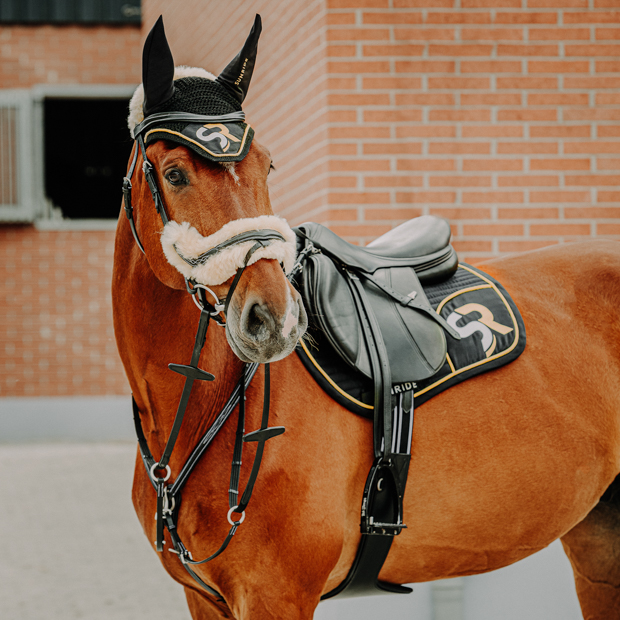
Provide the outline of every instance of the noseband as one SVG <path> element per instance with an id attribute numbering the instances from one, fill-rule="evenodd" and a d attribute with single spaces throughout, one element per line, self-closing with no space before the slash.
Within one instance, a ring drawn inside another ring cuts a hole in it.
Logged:
<path id="1" fill-rule="evenodd" d="M 198 364 L 211 317 L 220 325 L 226 325 L 222 315 L 226 316 L 230 302 L 239 281 L 253 254 L 261 247 L 265 247 L 275 240 L 286 241 L 282 233 L 269 229 L 247 231 L 231 237 L 193 259 L 179 254 L 184 261 L 193 266 L 204 263 L 223 250 L 242 243 L 255 242 L 246 254 L 242 265 L 237 271 L 223 303 L 208 286 L 185 277 L 186 287 L 201 312 L 190 364 L 169 364 L 168 368 L 186 377 L 185 383 L 171 431 L 160 459 L 156 461 L 149 448 L 143 430 L 137 404 L 132 397 L 135 428 L 142 459 L 157 496 L 155 549 L 161 553 L 165 543 L 163 534 L 164 526 L 168 531 L 174 548 L 168 550 L 177 554 L 181 562 L 193 579 L 211 594 L 222 600 L 221 595 L 198 576 L 191 567 L 212 560 L 223 552 L 245 518 L 245 514 L 259 470 L 266 441 L 284 432 L 284 427 L 269 427 L 270 381 L 270 366 L 265 363 L 265 375 L 262 420 L 259 430 L 245 434 L 245 392 L 257 371 L 259 363 L 244 363 L 241 377 L 224 407 L 192 452 L 174 481 L 168 484 L 171 473 L 169 461 L 180 431 L 194 381 L 213 381 L 215 376 L 199 368 Z M 217 551 L 203 560 L 195 560 L 180 539 L 177 528 L 177 520 L 181 499 L 181 491 L 192 471 L 216 435 L 238 404 L 239 412 L 230 478 L 228 521 L 231 527 L 225 539 Z M 143 163 L 142 168 L 157 210 L 165 227 L 169 220 L 157 185 L 154 167 L 147 157 L 143 134 L 146 129 L 160 123 L 174 121 L 198 122 L 203 123 L 244 121 L 245 115 L 242 111 L 219 116 L 212 116 L 175 112 L 152 115 L 134 128 L 135 148 L 129 171 L 123 182 L 124 209 L 134 238 L 143 254 L 145 250 L 139 239 L 135 225 L 131 197 L 131 180 L 136 166 L 138 150 L 142 151 Z M 240 499 L 239 486 L 243 443 L 257 442 L 257 449 L 249 478 Z M 289 280 L 302 268 L 299 260 L 289 274 Z M 232 520 L 233 513 L 241 515 L 238 520 Z M 207 293 L 213 297 L 214 303 L 208 302 Z"/>

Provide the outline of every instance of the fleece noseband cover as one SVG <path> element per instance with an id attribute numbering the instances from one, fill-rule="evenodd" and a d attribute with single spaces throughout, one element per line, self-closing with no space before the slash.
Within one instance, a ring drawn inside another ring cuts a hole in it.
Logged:
<path id="1" fill-rule="evenodd" d="M 273 240 L 268 244 L 254 252 L 247 264 L 250 265 L 263 258 L 276 260 L 281 263 L 287 274 L 292 270 L 296 256 L 296 236 L 285 220 L 277 216 L 264 215 L 253 218 L 247 218 L 231 221 L 216 232 L 206 237 L 202 236 L 196 229 L 187 222 L 179 223 L 172 221 L 166 224 L 161 238 L 162 248 L 167 259 L 185 278 L 207 286 L 213 286 L 221 284 L 234 276 L 238 270 L 244 266 L 247 252 L 255 244 L 254 240 L 235 244 L 219 251 L 203 260 L 202 257 L 212 249 L 241 233 L 253 231 L 271 230 L 279 234 L 283 240 Z"/>

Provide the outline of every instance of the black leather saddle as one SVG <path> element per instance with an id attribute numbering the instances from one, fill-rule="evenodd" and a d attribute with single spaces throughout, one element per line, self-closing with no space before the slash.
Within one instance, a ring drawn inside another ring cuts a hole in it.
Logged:
<path id="1" fill-rule="evenodd" d="M 435 283 L 449 278 L 458 268 L 458 259 L 450 243 L 450 226 L 445 220 L 430 215 L 408 220 L 364 248 L 350 244 L 319 223 L 305 223 L 295 229 L 298 239 L 298 257 L 302 270 L 296 280 L 312 325 L 320 329 L 335 352 L 348 364 L 372 380 L 374 387 L 373 447 L 375 459 L 364 489 L 360 528 L 363 536 L 354 565 L 343 583 L 323 598 L 342 594 L 346 596 L 386 592 L 408 592 L 408 587 L 378 581 L 378 575 L 394 538 L 406 527 L 402 519 L 402 501 L 408 473 L 410 446 L 405 452 L 395 450 L 394 418 L 398 408 L 391 393 L 392 384 L 428 378 L 440 370 L 446 359 L 446 332 L 458 340 L 460 335 L 430 305 L 420 282 Z M 413 392 L 410 408 L 413 417 Z"/>
<path id="2" fill-rule="evenodd" d="M 460 335 L 431 308 L 420 282 L 430 283 L 448 279 L 458 267 L 457 255 L 450 244 L 450 226 L 445 220 L 431 216 L 423 216 L 408 221 L 379 238 L 365 248 L 350 244 L 322 225 L 314 223 L 303 224 L 295 230 L 301 239 L 301 249 L 313 246 L 312 252 L 306 259 L 301 279 L 301 287 L 307 311 L 344 361 L 371 379 L 372 375 L 369 347 L 350 282 L 351 278 L 357 278 L 361 284 L 364 300 L 378 323 L 390 363 L 391 383 L 425 379 L 436 373 L 445 362 L 446 346 L 444 330 L 458 339 Z"/>

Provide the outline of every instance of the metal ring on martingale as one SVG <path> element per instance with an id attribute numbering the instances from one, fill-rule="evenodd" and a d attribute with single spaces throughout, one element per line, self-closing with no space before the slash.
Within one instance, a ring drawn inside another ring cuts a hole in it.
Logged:
<path id="1" fill-rule="evenodd" d="M 154 463 L 150 470 L 150 475 L 152 480 L 156 482 L 159 481 L 163 480 L 163 482 L 165 482 L 170 478 L 171 472 L 170 466 L 169 465 L 165 465 L 166 475 L 163 479 L 156 477 L 154 473 L 156 469 L 160 469 L 162 468 L 158 467 L 158 463 Z"/>
<path id="2" fill-rule="evenodd" d="M 228 522 L 232 525 L 238 525 L 242 524 L 245 519 L 245 510 L 241 513 L 241 517 L 239 521 L 233 521 L 231 518 L 232 513 L 235 512 L 236 508 L 238 508 L 238 506 L 234 506 L 228 511 L 227 518 Z"/>

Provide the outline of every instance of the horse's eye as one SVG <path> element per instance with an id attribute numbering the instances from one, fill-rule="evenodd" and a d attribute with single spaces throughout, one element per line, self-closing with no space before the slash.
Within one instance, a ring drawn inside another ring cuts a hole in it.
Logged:
<path id="1" fill-rule="evenodd" d="M 273 166 L 273 161 L 272 163 L 271 161 L 270 166 L 268 174 L 273 170 L 275 171 L 276 169 L 274 165 Z"/>
<path id="2" fill-rule="evenodd" d="M 173 185 L 179 185 L 183 183 L 185 179 L 183 174 L 177 169 L 172 169 L 165 174 L 165 179 Z"/>

